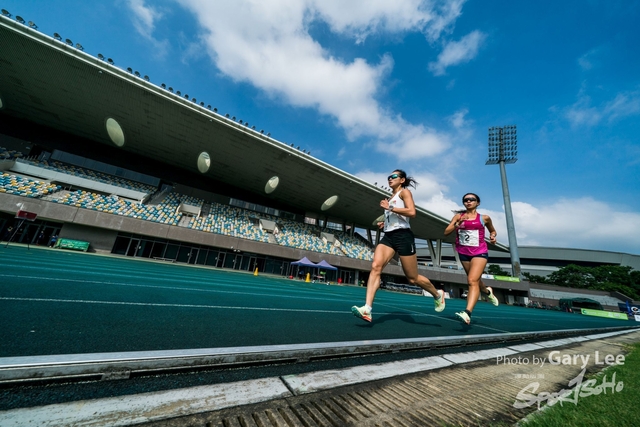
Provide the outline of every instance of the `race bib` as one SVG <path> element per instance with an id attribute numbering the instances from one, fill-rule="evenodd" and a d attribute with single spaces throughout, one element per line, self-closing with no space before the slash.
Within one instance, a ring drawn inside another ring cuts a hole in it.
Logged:
<path id="1" fill-rule="evenodd" d="M 479 230 L 469 230 L 459 229 L 458 232 L 459 240 L 459 244 L 463 246 L 467 246 L 478 247 L 479 245 Z"/>

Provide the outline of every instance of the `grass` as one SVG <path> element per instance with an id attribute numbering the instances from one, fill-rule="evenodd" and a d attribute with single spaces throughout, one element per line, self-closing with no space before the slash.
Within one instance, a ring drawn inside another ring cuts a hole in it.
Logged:
<path id="1" fill-rule="evenodd" d="M 612 366 L 583 380 L 580 396 L 576 399 L 574 390 L 571 395 L 567 396 L 572 402 L 557 403 L 531 415 L 519 423 L 518 426 L 529 427 L 616 426 L 633 425 L 637 424 L 638 406 L 640 399 L 640 342 L 630 346 L 630 352 L 626 354 L 624 364 Z M 591 384 L 586 383 L 591 379 Z M 592 389 L 587 389 L 588 384 Z M 615 383 L 613 380 L 615 374 Z"/>

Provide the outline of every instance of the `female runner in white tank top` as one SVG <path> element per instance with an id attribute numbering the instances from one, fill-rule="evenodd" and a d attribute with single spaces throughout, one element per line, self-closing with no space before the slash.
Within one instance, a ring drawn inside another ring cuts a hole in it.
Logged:
<path id="1" fill-rule="evenodd" d="M 407 176 L 403 170 L 397 169 L 388 177 L 388 184 L 394 193 L 390 199 L 383 199 L 379 206 L 385 210 L 385 220 L 377 225 L 383 230 L 385 234 L 376 247 L 367 285 L 366 302 L 362 307 L 352 306 L 352 314 L 368 322 L 372 321 L 372 306 L 375 295 L 380 286 L 380 277 L 383 269 L 397 252 L 399 256 L 403 271 L 410 284 L 418 286 L 433 295 L 435 303 L 435 310 L 440 313 L 445 307 L 444 291 L 436 289 L 426 277 L 418 274 L 416 249 L 414 236 L 410 228 L 409 219 L 416 216 L 416 211 L 412 193 L 407 187 L 411 186 L 415 188 L 416 182 L 413 178 Z"/>

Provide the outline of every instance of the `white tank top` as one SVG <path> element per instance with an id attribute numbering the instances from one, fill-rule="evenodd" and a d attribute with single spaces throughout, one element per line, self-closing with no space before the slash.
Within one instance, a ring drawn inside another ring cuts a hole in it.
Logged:
<path id="1" fill-rule="evenodd" d="M 399 196 L 401 191 L 393 196 L 389 201 L 390 210 L 385 210 L 384 232 L 388 232 L 400 229 L 410 229 L 409 218 L 399 214 L 391 211 L 391 207 L 400 208 L 404 208 L 405 206 L 404 202 Z"/>

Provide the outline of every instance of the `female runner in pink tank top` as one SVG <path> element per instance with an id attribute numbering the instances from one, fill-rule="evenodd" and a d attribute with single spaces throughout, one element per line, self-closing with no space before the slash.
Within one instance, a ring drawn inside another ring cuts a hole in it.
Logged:
<path id="1" fill-rule="evenodd" d="M 466 193 L 462 200 L 465 207 L 464 211 L 458 211 L 443 233 L 447 236 L 456 230 L 456 239 L 455 248 L 459 255 L 460 260 L 467 275 L 467 280 L 469 287 L 466 310 L 456 313 L 456 317 L 465 323 L 470 324 L 472 311 L 479 298 L 480 292 L 487 294 L 488 300 L 495 306 L 499 305 L 498 299 L 494 296 L 492 288 L 486 286 L 480 278 L 488 261 L 488 249 L 485 239 L 485 227 L 490 231 L 489 237 L 491 244 L 496 242 L 496 231 L 489 216 L 479 214 L 476 209 L 480 202 L 480 197 L 473 193 Z"/>

